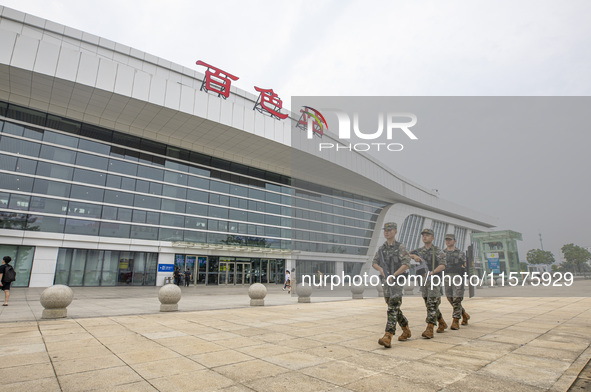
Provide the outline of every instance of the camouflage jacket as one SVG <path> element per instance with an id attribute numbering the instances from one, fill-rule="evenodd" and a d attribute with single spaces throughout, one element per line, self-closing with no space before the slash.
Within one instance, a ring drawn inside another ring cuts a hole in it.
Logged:
<path id="1" fill-rule="evenodd" d="M 460 250 L 456 248 L 456 249 L 452 251 L 444 250 L 446 256 L 447 266 L 445 270 L 446 274 L 463 274 L 466 263 L 466 257 L 465 253 Z"/>
<path id="2" fill-rule="evenodd" d="M 428 249 L 424 246 L 420 248 L 416 249 L 417 254 L 424 260 L 425 260 L 430 271 L 432 271 L 440 265 L 447 265 L 446 256 L 444 252 L 433 244 L 432 247 Z"/>
<path id="3" fill-rule="evenodd" d="M 411 259 L 405 246 L 401 243 L 396 241 L 389 245 L 388 246 L 387 240 L 377 251 L 373 259 L 372 264 L 376 264 L 382 267 L 386 275 L 393 274 L 403 265 L 411 266 Z"/>

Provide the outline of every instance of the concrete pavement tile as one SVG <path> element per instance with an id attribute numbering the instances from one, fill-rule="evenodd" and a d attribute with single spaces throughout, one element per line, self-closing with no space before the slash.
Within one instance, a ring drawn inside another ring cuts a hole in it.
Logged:
<path id="1" fill-rule="evenodd" d="M 216 344 L 223 346 L 227 348 L 239 348 L 258 345 L 265 344 L 265 342 L 257 337 L 244 337 L 240 336 L 235 338 L 230 339 L 218 340 L 215 341 Z M 317 344 L 317 342 L 314 343 Z"/>
<path id="2" fill-rule="evenodd" d="M 339 345 L 345 347 L 351 348 L 364 351 L 371 351 L 377 349 L 376 345 L 378 345 L 377 341 L 380 336 L 377 338 L 373 337 L 357 338 L 355 339 L 342 341 Z M 325 346 L 330 347 L 334 345 L 329 343 L 328 343 L 323 345 Z"/>
<path id="3" fill-rule="evenodd" d="M 449 368 L 462 370 L 468 372 L 476 371 L 489 364 L 489 360 L 460 355 L 456 353 L 451 353 L 447 352 L 437 353 L 426 357 L 422 359 L 422 362 L 440 366 Z"/>
<path id="4" fill-rule="evenodd" d="M 446 351 L 452 348 L 457 346 L 457 344 L 452 344 L 448 343 L 440 342 L 438 338 L 440 334 L 436 336 L 432 339 L 426 339 L 422 337 L 419 333 L 416 339 L 413 333 L 413 337 L 407 341 L 401 342 L 396 341 L 396 345 L 404 345 L 405 347 L 409 347 L 416 348 L 429 351 L 436 352 Z"/>
<path id="5" fill-rule="evenodd" d="M 172 350 L 184 356 L 187 356 L 205 353 L 225 350 L 227 348 L 216 343 L 204 341 L 200 339 L 193 337 L 194 341 L 188 341 L 183 344 L 178 344 L 167 346 Z"/>
<path id="6" fill-rule="evenodd" d="M 25 338 L 30 338 L 39 337 L 42 335 L 37 328 L 28 327 L 24 328 L 14 327 L 8 327 L 4 324 L 0 331 L 0 343 L 5 342 L 7 336 L 8 337 L 16 339 Z"/>
<path id="7" fill-rule="evenodd" d="M 144 339 L 146 340 L 135 340 L 127 342 L 104 344 L 109 350 L 118 355 L 125 353 L 133 352 L 141 350 L 146 350 L 157 349 L 162 348 L 162 345 L 157 344 L 150 340 Z"/>
<path id="8" fill-rule="evenodd" d="M 545 347 L 540 347 L 532 344 L 533 342 L 520 347 L 512 353 L 519 354 L 538 357 L 570 362 L 574 362 L 579 355 L 583 351 L 551 348 Z"/>
<path id="9" fill-rule="evenodd" d="M 7 356 L 26 354 L 39 353 L 47 352 L 45 346 L 43 343 L 37 343 L 35 344 L 18 345 L 12 346 L 7 346 L 3 347 L 0 351 L 0 358 Z"/>
<path id="10" fill-rule="evenodd" d="M 196 371 L 205 369 L 205 367 L 198 363 L 189 359 L 182 357 L 177 357 L 179 358 L 165 359 L 131 365 L 134 370 L 144 378 L 148 380 L 155 378 L 161 378 L 161 377 L 191 374 Z"/>
<path id="11" fill-rule="evenodd" d="M 285 346 L 290 347 L 297 350 L 304 350 L 310 348 L 317 347 L 319 343 L 318 341 L 312 339 L 304 338 L 291 338 L 285 339 L 282 343 Z"/>
<path id="12" fill-rule="evenodd" d="M 492 391 L 503 391 L 526 392 L 536 392 L 540 390 L 539 388 L 511 380 L 506 380 L 496 377 L 492 377 L 479 374 L 470 374 L 460 380 L 448 385 L 439 392 L 469 392 Z"/>
<path id="13" fill-rule="evenodd" d="M 132 351 L 118 354 L 119 358 L 127 364 L 132 365 L 146 362 L 150 362 L 165 359 L 171 359 L 180 357 L 179 354 L 169 349 L 160 347 L 162 348 L 155 349 Z"/>
<path id="14" fill-rule="evenodd" d="M 224 350 L 220 351 L 216 351 L 202 354 L 192 355 L 188 357 L 208 368 L 212 368 L 232 364 L 234 363 L 247 361 L 255 359 L 251 356 L 238 351 L 232 350 Z"/>
<path id="15" fill-rule="evenodd" d="M 437 385 L 424 383 L 420 381 L 405 379 L 398 376 L 386 373 L 379 373 L 346 385 L 343 387 L 351 391 L 360 392 L 390 391 L 394 392 L 398 391 L 405 392 L 409 391 L 418 392 L 432 392 L 440 389 Z"/>
<path id="16" fill-rule="evenodd" d="M 318 347 L 304 350 L 302 352 L 321 357 L 333 359 L 340 359 L 365 353 L 365 351 L 347 347 L 343 347 L 338 345 L 328 346 L 319 345 Z"/>
<path id="17" fill-rule="evenodd" d="M 2 386 L 5 390 L 10 391 L 16 391 L 39 392 L 61 392 L 62 390 L 59 385 L 54 375 L 52 377 L 20 382 L 10 383 L 8 384 L 3 382 Z"/>
<path id="18" fill-rule="evenodd" d="M 551 360 L 513 354 L 509 354 L 488 365 L 477 372 L 477 374 L 491 377 L 499 377 L 503 379 L 513 381 L 518 379 L 523 383 L 541 388 L 550 388 L 558 379 L 570 364 L 559 361 Z"/>
<path id="19" fill-rule="evenodd" d="M 87 331 L 83 331 L 81 332 L 74 332 L 66 334 L 54 335 L 43 335 L 43 340 L 46 342 L 57 342 L 72 341 L 76 341 L 88 339 L 93 338 Z"/>
<path id="20" fill-rule="evenodd" d="M 217 367 L 213 370 L 218 373 L 237 382 L 242 383 L 248 381 L 266 377 L 271 377 L 288 371 L 288 369 L 257 359 L 233 364 Z"/>
<path id="21" fill-rule="evenodd" d="M 249 387 L 254 391 L 265 392 L 271 391 L 278 392 L 282 391 L 287 392 L 293 391 L 295 388 L 299 392 L 318 392 L 334 390 L 335 385 L 298 372 L 287 372 L 289 373 L 280 374 L 272 377 L 268 377 L 246 382 L 245 385 Z"/>
<path id="22" fill-rule="evenodd" d="M 396 366 L 392 367 L 385 373 L 395 375 L 410 380 L 419 380 L 424 383 L 436 385 L 440 387 L 450 384 L 459 380 L 468 374 L 468 372 L 457 370 L 450 371 L 450 369 L 437 365 L 416 361 L 417 362 L 409 363 L 404 362 Z"/>
<path id="23" fill-rule="evenodd" d="M 171 330 L 172 331 L 159 332 L 147 333 L 143 333 L 142 335 L 147 338 L 152 340 L 159 339 L 177 337 L 183 336 L 187 336 L 187 334 L 179 331 Z"/>
<path id="24" fill-rule="evenodd" d="M 105 356 L 112 355 L 112 352 L 107 349 L 103 347 L 91 347 L 83 348 L 74 346 L 70 349 L 64 349 L 57 351 L 48 351 L 49 356 L 53 362 L 57 361 L 61 361 L 77 359 L 82 358 L 91 358 L 99 356 Z"/>
<path id="25" fill-rule="evenodd" d="M 58 376 L 59 382 L 64 392 L 87 391 L 95 389 L 99 389 L 137 382 L 143 381 L 139 375 L 127 366 L 96 370 L 66 375 Z"/>
<path id="26" fill-rule="evenodd" d="M 258 358 L 267 357 L 287 353 L 293 351 L 292 348 L 274 344 L 266 343 L 260 345 L 236 348 L 236 350 L 251 356 Z"/>
<path id="27" fill-rule="evenodd" d="M 434 352 L 418 348 L 410 347 L 406 347 L 405 344 L 407 342 L 397 342 L 397 344 L 392 346 L 389 350 L 380 346 L 373 351 L 375 353 L 392 359 L 408 361 L 417 360 L 425 357 L 429 355 L 433 355 Z"/>
<path id="28" fill-rule="evenodd" d="M 149 382 L 145 381 L 139 381 L 137 382 L 127 383 L 115 386 L 106 386 L 103 388 L 93 389 L 88 391 L 97 392 L 131 392 L 129 391 L 138 392 L 158 392 L 158 390 L 152 386 Z"/>
<path id="29" fill-rule="evenodd" d="M 356 366 L 363 368 L 367 370 L 379 372 L 383 371 L 393 366 L 393 364 L 400 364 L 401 360 L 396 359 L 392 356 L 385 355 L 381 352 L 374 351 L 374 352 L 363 353 L 358 355 L 344 358 L 342 360 L 350 363 Z"/>
<path id="30" fill-rule="evenodd" d="M 261 335 L 257 338 L 260 340 L 264 342 L 281 344 L 285 344 L 283 343 L 288 340 L 293 339 L 291 336 L 290 337 L 287 330 L 285 333 L 272 333 Z"/>
<path id="31" fill-rule="evenodd" d="M 225 388 L 218 390 L 221 392 L 253 392 L 254 390 L 245 386 L 246 385 L 240 384 L 235 384 L 231 386 L 226 388 Z"/>
<path id="32" fill-rule="evenodd" d="M 205 334 L 200 334 L 198 337 L 201 339 L 208 341 L 214 342 L 220 340 L 225 340 L 229 339 L 238 338 L 242 336 L 231 332 L 219 331 L 217 331 L 217 332 Z"/>
<path id="33" fill-rule="evenodd" d="M 114 355 L 80 358 L 53 362 L 53 368 L 58 376 L 88 371 L 115 367 L 119 367 L 125 365 L 121 360 Z"/>
<path id="34" fill-rule="evenodd" d="M 49 363 L 50 361 L 48 354 L 45 352 L 35 352 L 37 353 L 19 354 L 15 354 L 8 357 L 4 358 L 6 360 L 0 360 L 0 369 L 2 369 L 25 365 L 45 363 Z"/>
<path id="35" fill-rule="evenodd" d="M 540 333 L 528 333 L 520 331 L 511 330 L 507 329 L 503 329 L 494 333 L 485 335 L 480 338 L 486 340 L 497 342 L 509 343 L 514 344 L 526 344 L 540 336 Z"/>
<path id="36" fill-rule="evenodd" d="M 333 384 L 341 386 L 348 384 L 372 375 L 376 373 L 375 371 L 368 370 L 346 361 L 338 360 L 324 363 L 311 367 L 301 369 L 300 372 Z"/>
<path id="37" fill-rule="evenodd" d="M 327 362 L 331 359 L 324 358 L 297 351 L 287 353 L 268 357 L 263 357 L 264 360 L 292 370 L 296 370 L 316 365 L 322 363 Z"/>
<path id="38" fill-rule="evenodd" d="M 47 351 L 52 352 L 71 351 L 69 350 L 76 349 L 100 348 L 104 346 L 97 340 L 88 334 L 86 339 L 65 341 L 45 342 L 45 346 L 47 347 Z"/>
<path id="39" fill-rule="evenodd" d="M 7 384 L 28 381 L 46 378 L 55 376 L 50 362 L 42 363 L 24 365 L 2 370 L 2 385 Z"/>
<path id="40" fill-rule="evenodd" d="M 18 337 L 20 338 L 6 337 L 0 339 L 0 351 L 4 349 L 5 347 L 25 345 L 42 344 L 44 343 L 43 339 L 40 335 L 35 337 Z"/>

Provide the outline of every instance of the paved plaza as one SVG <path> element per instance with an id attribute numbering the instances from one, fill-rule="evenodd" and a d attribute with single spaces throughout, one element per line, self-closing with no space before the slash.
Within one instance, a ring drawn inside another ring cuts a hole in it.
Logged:
<path id="1" fill-rule="evenodd" d="M 393 340 L 392 348 L 386 349 L 376 344 L 384 330 L 386 305 L 381 297 L 358 300 L 318 297 L 309 304 L 300 304 L 278 286 L 270 285 L 265 307 L 250 307 L 246 288 L 184 288 L 178 312 L 159 313 L 158 288 L 74 288 L 75 299 L 68 309 L 68 319 L 39 321 L 42 309 L 38 299 L 42 289 L 13 289 L 10 305 L 0 310 L 0 370 L 4 390 L 21 391 L 296 391 L 554 391 L 581 390 L 591 382 L 591 370 L 581 372 L 591 357 L 591 297 L 519 298 L 480 296 L 465 300 L 465 307 L 471 315 L 470 324 L 457 331 L 447 330 L 429 341 L 420 337 L 425 327 L 425 310 L 422 298 L 415 296 L 404 297 L 403 310 L 410 323 L 412 338 L 404 343 Z M 451 323 L 451 307 L 445 300 L 441 307 L 447 322 Z"/>

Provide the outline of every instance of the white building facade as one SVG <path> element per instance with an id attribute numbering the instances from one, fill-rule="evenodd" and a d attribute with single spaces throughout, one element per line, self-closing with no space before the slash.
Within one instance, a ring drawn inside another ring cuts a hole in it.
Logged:
<path id="1" fill-rule="evenodd" d="M 295 146 L 304 133 L 293 131 L 294 115 L 283 121 L 253 110 L 259 96 L 233 87 L 226 99 L 203 89 L 204 74 L 114 42 L 5 7 L 0 9 L 0 224 L 0 253 L 14 258 L 17 275 L 15 286 L 44 287 L 59 283 L 76 286 L 161 285 L 175 267 L 192 272 L 192 284 L 214 285 L 221 284 L 282 283 L 285 270 L 296 269 L 298 275 L 322 270 L 326 274 L 359 272 L 383 240 L 381 230 L 383 222 L 397 221 L 400 240 L 410 248 L 418 247 L 422 228 L 434 228 L 437 245 L 443 246 L 445 233 L 455 233 L 460 248 L 466 249 L 472 232 L 486 231 L 495 225 L 492 218 L 440 199 L 438 195 L 401 177 L 360 151 L 344 157 L 325 157 Z M 291 157 L 295 152 L 314 168 L 303 178 L 293 171 Z"/>

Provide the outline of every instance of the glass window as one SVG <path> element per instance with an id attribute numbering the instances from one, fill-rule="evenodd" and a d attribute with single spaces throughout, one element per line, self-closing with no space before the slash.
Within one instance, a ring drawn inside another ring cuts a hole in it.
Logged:
<path id="1" fill-rule="evenodd" d="M 180 215 L 167 214 L 163 213 L 161 214 L 160 223 L 161 225 L 166 226 L 178 227 L 180 228 L 184 227 L 184 217 Z"/>
<path id="2" fill-rule="evenodd" d="M 81 125 L 79 122 L 65 119 L 58 116 L 53 116 L 55 115 L 48 114 L 47 119 L 47 127 L 54 129 L 61 130 L 74 134 L 79 134 Z M 45 131 L 46 136 L 49 131 Z M 76 148 L 76 145 L 72 146 Z M 75 139 L 77 143 L 77 141 L 74 137 L 73 139 Z"/>
<path id="3" fill-rule="evenodd" d="M 97 185 L 104 186 L 106 181 L 106 173 L 87 170 L 81 169 L 74 169 L 74 174 L 73 181 L 78 182 Z"/>
<path id="4" fill-rule="evenodd" d="M 100 286 L 100 281 L 102 269 L 102 258 L 99 256 L 102 256 L 103 252 L 96 250 L 88 250 L 86 265 L 84 276 L 84 286 Z"/>
<path id="5" fill-rule="evenodd" d="M 87 220 L 67 219 L 65 227 L 65 233 L 69 234 L 90 235 L 98 235 L 99 227 L 99 222 L 95 221 Z"/>
<path id="6" fill-rule="evenodd" d="M 164 174 L 164 181 L 168 183 L 171 183 L 181 185 L 187 185 L 187 175 L 185 174 L 175 172 L 167 171 Z"/>
<path id="7" fill-rule="evenodd" d="M 68 285 L 71 262 L 73 253 L 73 249 L 68 249 L 60 248 L 58 254 L 54 282 L 54 284 L 59 284 Z"/>
<path id="8" fill-rule="evenodd" d="M 163 195 L 166 196 L 183 199 L 186 199 L 187 193 L 187 189 L 185 188 L 177 187 L 168 185 L 166 186 L 165 186 L 163 191 Z"/>
<path id="9" fill-rule="evenodd" d="M 73 168 L 60 165 L 43 162 L 39 162 L 37 168 L 37 175 L 40 176 L 49 177 L 53 179 L 57 179 L 72 180 L 73 176 L 74 169 Z"/>
<path id="10" fill-rule="evenodd" d="M 186 212 L 187 214 L 203 216 L 207 216 L 208 207 L 207 205 L 199 204 L 187 203 L 186 208 Z"/>
<path id="11" fill-rule="evenodd" d="M 16 157 L 0 154 L 0 168 L 1 168 L 8 171 L 15 171 L 17 160 L 18 158 Z"/>
<path id="12" fill-rule="evenodd" d="M 142 208 L 160 210 L 161 199 L 155 197 L 140 195 L 135 195 L 134 202 L 134 206 Z"/>
<path id="13" fill-rule="evenodd" d="M 113 220 L 117 220 L 117 207 L 103 206 L 102 215 L 102 219 Z"/>
<path id="14" fill-rule="evenodd" d="M 182 202 L 173 200 L 163 199 L 162 202 L 162 209 L 163 211 L 167 211 L 183 213 L 185 212 L 185 202 Z"/>
<path id="15" fill-rule="evenodd" d="M 33 178 L 21 176 L 22 175 L 13 175 L 0 173 L 0 183 L 5 190 L 15 190 L 25 192 L 31 192 L 33 185 Z"/>
<path id="16" fill-rule="evenodd" d="M 228 219 L 228 210 L 224 208 L 210 206 L 208 210 L 209 210 L 209 212 L 208 216 L 216 218 L 227 219 Z"/>
<path id="17" fill-rule="evenodd" d="M 162 181 L 164 177 L 164 171 L 160 169 L 148 166 L 138 165 L 137 176 L 139 177 L 147 180 L 151 180 Z"/>
<path id="18" fill-rule="evenodd" d="M 122 205 L 133 206 L 134 194 L 130 193 L 118 191 L 114 191 L 106 190 L 104 196 L 104 202 L 107 203 Z"/>
<path id="19" fill-rule="evenodd" d="M 112 237 L 121 238 L 130 238 L 130 230 L 131 226 L 128 224 L 115 223 L 101 222 L 100 225 L 100 236 Z"/>
<path id="20" fill-rule="evenodd" d="M 3 136 L 0 140 L 0 150 L 35 157 L 39 156 L 40 148 L 40 144 L 38 143 L 22 140 L 15 139 L 10 137 Z"/>
<path id="21" fill-rule="evenodd" d="M 130 238 L 144 239 L 149 240 L 158 240 L 158 227 L 152 227 L 132 225 L 131 229 Z"/>
<path id="22" fill-rule="evenodd" d="M 59 162 L 68 163 L 72 163 L 76 162 L 76 151 L 68 150 L 64 148 L 55 147 L 46 145 L 41 147 L 41 158 L 48 159 Z"/>
<path id="23" fill-rule="evenodd" d="M 109 159 L 108 168 L 109 172 L 115 172 L 135 176 L 137 172 L 137 164 L 132 163 L 114 159 Z"/>
<path id="24" fill-rule="evenodd" d="M 71 286 L 82 286 L 83 284 L 85 266 L 86 262 L 87 250 L 79 249 L 74 249 L 73 251 L 71 264 L 70 271 L 70 275 L 68 285 Z"/>
<path id="25" fill-rule="evenodd" d="M 208 202 L 208 193 L 206 192 L 194 190 L 188 190 L 187 195 L 187 200 L 192 201 Z"/>
<path id="26" fill-rule="evenodd" d="M 19 136 L 23 136 L 24 128 L 23 126 L 7 122 L 6 122 L 3 129 L 3 132 L 6 133 Z"/>
<path id="27" fill-rule="evenodd" d="M 123 208 L 118 208 L 117 219 L 117 220 L 121 221 L 130 222 L 132 218 L 132 211 L 131 209 Z"/>
<path id="28" fill-rule="evenodd" d="M 20 210 L 27 211 L 29 208 L 30 200 L 30 196 L 26 196 L 14 194 L 10 197 L 9 209 L 16 210 Z"/>
<path id="29" fill-rule="evenodd" d="M 83 166 L 104 171 L 108 169 L 108 162 L 109 162 L 107 158 L 101 157 L 95 155 L 78 152 L 76 160 L 76 165 Z"/>
<path id="30" fill-rule="evenodd" d="M 182 229 L 172 228 L 160 228 L 159 231 L 159 239 L 163 241 L 183 241 L 183 231 Z"/>
<path id="31" fill-rule="evenodd" d="M 71 185 L 69 184 L 39 179 L 35 180 L 33 191 L 35 193 L 57 196 L 62 197 L 69 197 Z"/>
<path id="32" fill-rule="evenodd" d="M 101 205 L 85 203 L 81 202 L 70 201 L 68 208 L 68 215 L 73 216 L 77 216 L 89 218 L 97 218 L 97 219 L 101 217 L 101 213 L 102 207 Z"/>
<path id="33" fill-rule="evenodd" d="M 93 201 L 97 201 L 101 202 L 103 199 L 103 195 L 104 191 L 101 189 L 95 188 L 79 185 L 73 185 L 71 189 L 71 198 L 75 199 L 79 199 Z"/>
<path id="34" fill-rule="evenodd" d="M 188 186 L 193 188 L 197 188 L 205 190 L 208 190 L 210 185 L 210 180 L 205 178 L 196 177 L 190 176 L 188 180 Z"/>
<path id="35" fill-rule="evenodd" d="M 115 286 L 117 282 L 117 274 L 119 266 L 119 251 L 104 251 L 103 267 L 101 279 L 101 286 Z"/>
<path id="36" fill-rule="evenodd" d="M 186 230 L 185 232 L 184 230 L 184 239 L 180 239 L 178 240 L 183 240 L 189 242 L 206 243 L 206 239 L 207 235 L 205 232 L 190 231 Z"/>
<path id="37" fill-rule="evenodd" d="M 78 147 L 78 138 L 51 131 L 45 131 L 43 140 L 46 142 L 57 144 L 69 147 L 76 148 Z M 74 162 L 69 162 L 72 163 Z"/>
<path id="38" fill-rule="evenodd" d="M 81 151 L 82 150 L 99 153 L 105 155 L 109 155 L 111 147 L 109 145 L 90 140 L 84 139 L 80 139 L 78 147 Z M 82 132 L 84 134 L 84 127 Z M 104 130 L 108 133 L 109 131 Z M 80 156 L 81 153 L 77 154 Z M 88 154 L 83 154 L 86 155 Z"/>
<path id="39" fill-rule="evenodd" d="M 213 191 L 224 193 L 229 193 L 229 184 L 216 181 L 211 181 L 210 185 L 210 189 Z"/>

